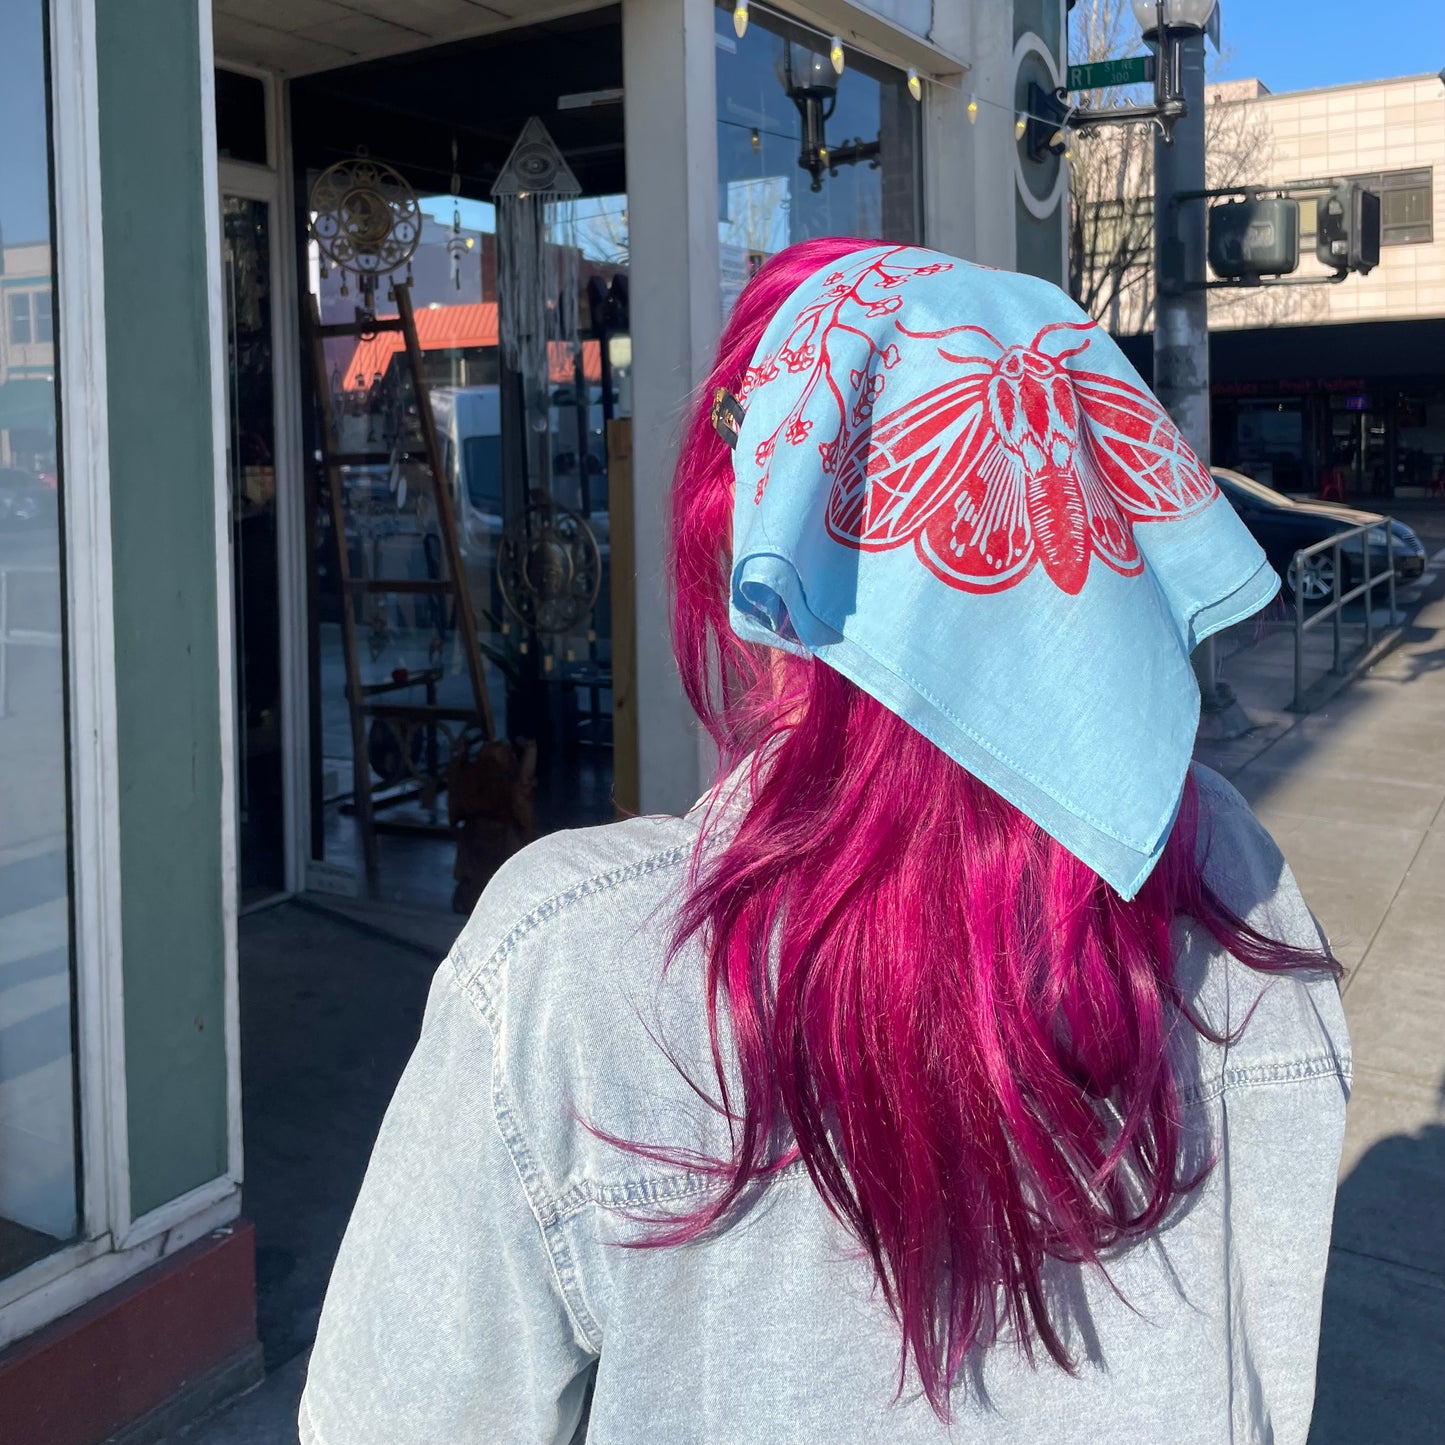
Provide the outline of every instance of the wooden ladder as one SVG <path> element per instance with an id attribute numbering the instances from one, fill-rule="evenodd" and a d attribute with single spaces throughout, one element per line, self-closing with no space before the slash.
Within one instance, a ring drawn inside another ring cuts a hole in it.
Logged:
<path id="1" fill-rule="evenodd" d="M 353 806 L 362 846 L 368 896 L 376 896 L 379 879 L 377 833 L 381 832 L 452 836 L 450 826 L 378 819 L 368 747 L 368 721 L 382 718 L 395 728 L 404 758 L 410 758 L 410 729 L 449 722 L 481 729 L 487 742 L 495 736 L 478 637 L 460 554 L 457 524 L 425 377 L 409 283 L 393 283 L 392 294 L 398 313 L 395 317 L 370 317 L 361 312 L 355 322 L 322 325 L 317 297 L 308 296 L 308 328 L 321 421 L 320 450 L 326 478 L 337 571 L 353 758 Z M 362 338 L 391 330 L 401 334 L 421 431 L 422 452 L 403 448 L 395 454 L 401 460 L 424 460 L 431 475 L 445 577 L 394 579 L 352 576 L 345 534 L 344 469 L 391 460 L 379 453 L 347 453 L 340 450 L 325 352 L 326 339 L 344 337 Z M 435 685 L 443 675 L 438 668 L 397 681 L 368 683 L 363 680 L 357 646 L 355 599 L 364 594 L 429 594 L 452 600 L 471 685 L 473 708 L 449 707 L 434 702 Z M 427 703 L 402 703 L 388 700 L 397 690 L 426 685 Z M 434 779 L 439 791 L 445 780 Z"/>

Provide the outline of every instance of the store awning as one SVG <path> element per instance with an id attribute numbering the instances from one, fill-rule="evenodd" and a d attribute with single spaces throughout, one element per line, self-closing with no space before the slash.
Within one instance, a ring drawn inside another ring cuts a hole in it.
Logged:
<path id="1" fill-rule="evenodd" d="M 55 388 L 52 380 L 34 377 L 18 377 L 0 383 L 0 430 L 37 430 L 53 433 L 56 423 Z"/>

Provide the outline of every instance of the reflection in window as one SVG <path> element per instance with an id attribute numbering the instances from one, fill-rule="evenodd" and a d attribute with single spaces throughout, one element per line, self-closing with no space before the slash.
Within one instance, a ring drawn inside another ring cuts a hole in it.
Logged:
<path id="1" fill-rule="evenodd" d="M 0 340 L 0 1207 L 0 1278 L 16 1273 L 74 1236 L 78 1222 L 72 1038 L 67 796 L 56 406 L 52 308 L 51 185 L 48 143 L 46 52 L 42 0 L 0 0 L 0 54 L 6 58 L 5 83 L 0 89 L 0 284 L 6 296 Z"/>
<path id="2" fill-rule="evenodd" d="M 32 339 L 31 310 L 30 296 L 26 293 L 12 293 L 8 299 L 9 321 L 9 337 L 12 344 L 17 346 L 29 345 Z"/>
<path id="3" fill-rule="evenodd" d="M 717 61 L 720 255 L 725 308 L 765 258 L 795 241 L 828 234 L 911 241 L 920 239 L 919 106 L 908 93 L 904 75 L 850 49 L 842 75 L 836 75 L 827 55 L 827 39 L 771 13 L 755 11 L 742 39 L 735 37 L 730 2 L 715 11 L 715 40 Z"/>
<path id="4" fill-rule="evenodd" d="M 555 766 L 544 760 L 536 797 L 542 826 L 610 818 L 611 636 L 607 423 L 631 412 L 627 204 L 625 195 L 584 196 L 575 202 L 581 346 L 574 356 L 561 341 L 551 343 L 549 388 L 512 410 L 515 374 L 505 371 L 500 357 L 495 209 L 491 203 L 462 196 L 421 194 L 423 231 L 411 266 L 419 342 L 472 611 L 480 640 L 491 707 L 502 736 L 536 737 L 539 722 L 558 732 Z M 349 456 L 343 472 L 349 566 L 355 577 L 419 579 L 438 575 L 441 556 L 427 467 L 414 460 L 393 466 L 392 447 L 410 395 L 410 376 L 396 331 L 361 339 L 333 337 L 324 342 L 338 450 Z M 470 707 L 471 695 L 453 616 L 425 607 L 425 597 L 376 591 L 356 603 L 363 681 L 398 701 L 421 700 L 428 685 L 444 707 Z M 345 694 L 341 606 L 329 509 L 318 496 L 314 675 L 320 680 L 317 856 L 353 868 L 358 845 L 351 807 L 352 740 Z M 570 513 L 595 548 L 600 578 L 595 603 L 565 626 L 536 631 L 507 604 L 500 573 L 505 528 L 524 525 L 532 517 Z M 437 845 L 442 867 L 410 866 L 405 885 L 409 902 L 450 898 L 452 842 Z M 321 277 L 318 264 L 310 277 L 324 323 L 351 320 L 356 298 L 342 295 L 339 272 Z M 386 784 L 379 751 L 373 760 L 376 789 Z M 392 807 L 387 817 L 413 820 L 401 807 Z M 530 449 L 518 444 L 536 436 L 547 441 Z M 429 800 L 444 819 L 446 799 Z M 380 314 L 395 314 L 379 292 Z"/>

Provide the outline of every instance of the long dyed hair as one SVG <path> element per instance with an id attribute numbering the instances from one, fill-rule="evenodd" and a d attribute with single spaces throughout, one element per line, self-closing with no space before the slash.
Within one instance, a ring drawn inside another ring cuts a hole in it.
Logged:
<path id="1" fill-rule="evenodd" d="M 723 775 L 752 755 L 752 801 L 724 838 L 706 826 L 672 941 L 672 961 L 689 942 L 702 946 L 719 1107 L 731 1125 L 732 1157 L 701 1162 L 724 1186 L 697 1212 L 654 1225 L 648 1244 L 679 1244 L 728 1223 L 758 1184 L 800 1159 L 827 1205 L 861 1243 L 901 1331 L 900 1392 L 910 1359 L 932 1408 L 947 1419 L 950 1384 L 969 1351 L 1006 1336 L 1074 1367 L 1041 1282 L 1046 1258 L 1099 1265 L 1103 1252 L 1153 1230 L 1208 1168 L 1186 1158 L 1170 1036 L 1193 1022 L 1175 982 L 1171 924 L 1185 914 L 1250 967 L 1271 971 L 1333 964 L 1262 937 L 1223 906 L 1204 881 L 1196 854 L 1198 806 L 1191 781 L 1166 853 L 1139 895 L 1128 903 L 1032 822 L 874 699 L 824 664 L 741 642 L 728 627 L 733 481 L 730 454 L 708 419 L 713 388 L 735 390 L 773 313 L 812 272 L 868 242 L 823 238 L 794 245 L 766 264 L 737 301 L 683 444 L 672 493 L 673 645 L 687 695 L 717 746 Z M 741 1098 L 725 1077 L 724 1049 L 733 1053 Z M 678 1161 L 669 1150 L 631 1143 L 649 1158 Z"/>

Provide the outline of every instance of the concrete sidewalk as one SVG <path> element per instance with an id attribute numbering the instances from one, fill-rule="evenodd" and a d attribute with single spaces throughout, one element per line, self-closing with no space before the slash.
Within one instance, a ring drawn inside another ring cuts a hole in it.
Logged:
<path id="1" fill-rule="evenodd" d="M 1311 1445 L 1390 1441 L 1392 1445 L 1438 1445 L 1445 1437 L 1445 947 L 1445 600 L 1437 579 L 1407 623 L 1400 646 L 1321 709 L 1303 718 L 1280 715 L 1280 673 L 1291 665 L 1289 638 L 1268 635 L 1224 667 L 1241 701 L 1263 725 L 1253 736 L 1199 750 L 1237 785 L 1279 843 L 1345 968 L 1344 1000 L 1354 1048 L 1355 1072 L 1322 1325 L 1318 1393 Z"/>

